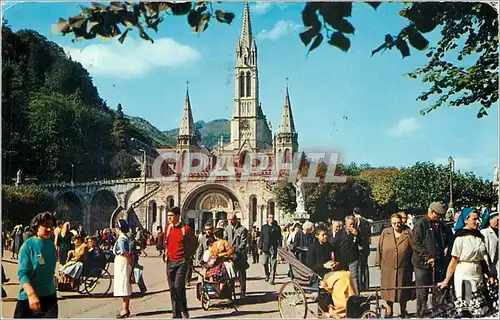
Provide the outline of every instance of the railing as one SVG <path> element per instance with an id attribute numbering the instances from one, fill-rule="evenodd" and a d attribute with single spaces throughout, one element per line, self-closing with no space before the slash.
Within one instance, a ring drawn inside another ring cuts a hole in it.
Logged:
<path id="1" fill-rule="evenodd" d="M 157 186 L 151 190 L 146 194 L 133 203 L 130 207 L 130 209 L 134 209 L 136 208 L 146 200 L 148 199 L 159 191 L 161 187 L 159 186 Z"/>
<path id="2" fill-rule="evenodd" d="M 32 184 L 26 184 L 26 186 L 32 186 L 37 187 L 48 188 L 75 187 L 79 187 L 96 186 L 109 185 L 124 184 L 131 183 L 144 182 L 144 178 L 128 178 L 124 179 L 116 179 L 104 180 L 85 182 L 74 183 L 68 182 L 56 182 L 52 183 Z"/>

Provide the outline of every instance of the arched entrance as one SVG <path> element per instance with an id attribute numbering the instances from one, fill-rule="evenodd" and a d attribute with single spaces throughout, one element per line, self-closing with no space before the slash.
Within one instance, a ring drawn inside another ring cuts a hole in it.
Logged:
<path id="1" fill-rule="evenodd" d="M 97 230 L 100 230 L 109 227 L 110 216 L 111 217 L 118 206 L 118 202 L 114 194 L 110 191 L 104 189 L 96 192 L 93 197 L 90 204 L 90 224 L 88 232 L 93 233 Z"/>
<path id="2" fill-rule="evenodd" d="M 235 213 L 240 217 L 242 223 L 248 224 L 247 217 L 246 215 L 242 215 L 240 208 L 239 201 L 232 191 L 228 188 L 222 185 L 216 184 L 208 184 L 197 188 L 189 193 L 182 207 L 182 212 L 185 212 L 184 222 L 192 226 L 195 230 L 199 230 L 208 222 L 212 222 L 215 227 L 220 220 L 227 220 L 228 214 Z"/>
<path id="3" fill-rule="evenodd" d="M 83 223 L 83 200 L 77 195 L 73 192 L 69 191 L 65 192 L 58 197 L 57 197 L 55 201 L 56 207 L 55 211 L 57 220 L 61 220 L 65 222 L 70 222 L 71 226 L 75 226 L 79 223 Z"/>

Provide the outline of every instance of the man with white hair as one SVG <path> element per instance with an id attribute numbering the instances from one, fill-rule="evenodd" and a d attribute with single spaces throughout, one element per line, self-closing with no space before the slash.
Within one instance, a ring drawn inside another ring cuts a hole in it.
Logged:
<path id="1" fill-rule="evenodd" d="M 343 270 L 350 271 L 354 287 L 357 294 L 359 294 L 360 286 L 359 264 L 360 256 L 359 248 L 360 242 L 359 232 L 355 225 L 356 220 L 354 216 L 350 215 L 345 218 L 345 228 L 340 230 L 336 235 L 333 241 L 333 245 L 335 252 L 335 260 L 339 262 L 338 270 Z"/>
<path id="2" fill-rule="evenodd" d="M 228 216 L 229 224 L 225 230 L 225 237 L 233 249 L 236 256 L 234 263 L 235 267 L 239 274 L 240 280 L 241 298 L 244 298 L 246 293 L 246 271 L 249 267 L 247 260 L 248 230 L 243 226 L 241 224 L 236 214 L 231 214 Z"/>

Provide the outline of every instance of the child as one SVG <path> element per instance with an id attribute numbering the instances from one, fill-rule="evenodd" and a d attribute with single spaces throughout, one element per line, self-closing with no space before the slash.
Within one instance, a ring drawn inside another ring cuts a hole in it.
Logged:
<path id="1" fill-rule="evenodd" d="M 227 241 L 223 239 L 224 231 L 222 228 L 217 228 L 214 233 L 215 241 L 212 245 L 211 249 L 212 251 L 212 255 L 209 260 L 206 271 L 205 278 L 212 282 L 217 282 L 216 290 L 217 294 L 220 294 L 224 288 L 224 282 L 235 277 L 236 275 L 234 270 L 233 257 L 233 250 Z"/>

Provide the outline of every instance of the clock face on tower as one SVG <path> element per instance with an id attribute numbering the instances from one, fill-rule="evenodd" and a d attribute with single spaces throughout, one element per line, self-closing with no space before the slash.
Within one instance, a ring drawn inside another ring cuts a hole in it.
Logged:
<path id="1" fill-rule="evenodd" d="M 249 120 L 245 120 L 247 119 L 241 121 L 241 130 L 244 131 L 249 131 L 250 129 L 250 124 Z"/>

